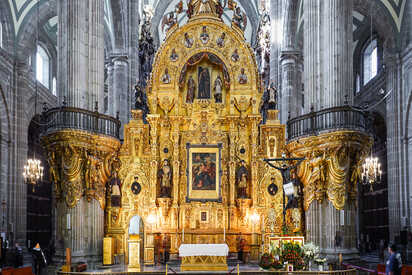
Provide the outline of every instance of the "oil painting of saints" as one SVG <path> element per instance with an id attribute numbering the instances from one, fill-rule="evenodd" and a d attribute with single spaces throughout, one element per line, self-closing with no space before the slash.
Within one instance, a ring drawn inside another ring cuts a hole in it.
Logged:
<path id="1" fill-rule="evenodd" d="M 192 182 L 193 190 L 216 190 L 216 153 L 193 153 L 192 177 Z"/>

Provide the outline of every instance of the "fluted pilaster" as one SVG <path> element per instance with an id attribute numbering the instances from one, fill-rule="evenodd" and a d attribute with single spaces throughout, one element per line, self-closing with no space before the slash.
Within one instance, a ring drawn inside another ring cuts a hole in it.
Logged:
<path id="1" fill-rule="evenodd" d="M 116 115 L 116 113 L 113 102 L 114 102 L 114 81 L 113 77 L 114 73 L 114 65 L 112 61 L 110 61 L 110 62 L 106 64 L 107 71 L 107 75 L 108 95 L 108 115 L 115 117 Z"/>
<path id="2" fill-rule="evenodd" d="M 104 42 L 104 27 L 103 23 L 104 15 L 104 0 L 91 0 L 87 1 L 79 0 L 62 0 L 57 2 L 59 23 L 58 42 L 58 70 L 57 85 L 61 102 L 65 96 L 69 106 L 81 108 L 90 110 L 94 110 L 95 102 L 98 102 L 100 113 L 104 107 L 104 50 L 103 46 Z"/>
<path id="3" fill-rule="evenodd" d="M 352 14 L 353 8 L 353 0 L 330 0 L 326 1 L 321 1 L 321 31 L 320 35 L 321 39 L 321 75 L 324 85 L 323 89 L 324 108 L 340 106 L 344 105 L 345 97 L 347 94 L 349 102 L 352 102 L 353 94 L 353 50 L 352 52 L 353 36 L 352 24 L 353 18 Z"/>
<path id="4" fill-rule="evenodd" d="M 305 103 L 305 107 L 304 109 L 305 113 L 310 113 L 312 106 L 315 108 L 323 105 L 323 99 L 320 95 L 321 89 L 321 79 L 320 56 L 321 52 L 320 29 L 320 0 L 305 0 L 304 3 L 304 50 L 303 48 L 304 56 L 304 73 Z"/>
<path id="5" fill-rule="evenodd" d="M 399 72 L 400 66 L 398 57 L 394 55 L 389 55 L 385 57 L 385 63 L 387 67 L 387 77 L 386 79 L 387 91 L 392 91 L 391 95 L 387 100 L 386 106 L 387 134 L 387 158 L 388 180 L 388 197 L 389 219 L 389 227 L 390 239 L 393 240 L 396 235 L 398 235 L 401 229 L 401 217 L 405 217 L 405 211 L 401 211 L 401 209 L 405 210 L 405 204 L 408 199 L 405 187 L 406 182 L 404 183 L 400 178 L 403 166 L 401 153 L 401 135 L 400 130 L 402 126 L 401 123 L 401 116 L 399 107 L 401 102 L 400 93 Z"/>
<path id="6" fill-rule="evenodd" d="M 120 56 L 113 59 L 114 66 L 113 67 L 113 87 L 114 101 L 110 102 L 109 100 L 109 104 L 114 104 L 114 110 L 116 113 L 119 112 L 119 118 L 122 124 L 122 125 L 126 125 L 128 121 L 128 113 L 129 115 L 128 109 L 127 98 L 129 92 L 128 81 L 128 62 L 126 56 Z M 123 126 L 120 131 L 121 137 L 123 134 Z"/>

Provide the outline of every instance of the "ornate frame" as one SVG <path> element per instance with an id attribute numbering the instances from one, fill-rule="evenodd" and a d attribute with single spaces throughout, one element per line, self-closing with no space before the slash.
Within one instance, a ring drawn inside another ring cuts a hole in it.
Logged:
<path id="1" fill-rule="evenodd" d="M 187 155 L 187 168 L 186 172 L 187 180 L 187 189 L 186 202 L 197 201 L 204 202 L 208 201 L 215 202 L 222 202 L 221 181 L 222 172 L 221 161 L 221 155 L 222 145 L 221 143 L 215 144 L 194 144 L 186 143 Z M 192 181 L 192 167 L 193 161 L 192 159 L 193 153 L 211 153 L 216 155 L 216 185 L 215 190 L 193 190 Z"/>

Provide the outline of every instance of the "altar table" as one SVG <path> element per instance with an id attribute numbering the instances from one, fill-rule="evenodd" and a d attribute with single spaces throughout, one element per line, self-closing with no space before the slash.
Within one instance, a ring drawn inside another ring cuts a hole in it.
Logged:
<path id="1" fill-rule="evenodd" d="M 179 248 L 179 255 L 182 259 L 181 267 L 181 271 L 226 271 L 228 270 L 226 258 L 229 252 L 229 247 L 225 244 L 182 244 Z"/>

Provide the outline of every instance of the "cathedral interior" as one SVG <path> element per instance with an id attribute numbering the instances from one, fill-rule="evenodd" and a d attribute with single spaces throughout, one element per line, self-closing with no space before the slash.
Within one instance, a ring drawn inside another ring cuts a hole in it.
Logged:
<path id="1" fill-rule="evenodd" d="M 33 252 L 40 246 L 49 266 L 36 274 L 66 274 L 85 265 L 88 272 L 108 265 L 141 269 L 166 265 L 187 270 L 226 270 L 237 264 L 261 266 L 266 255 L 275 255 L 286 242 L 303 244 L 313 243 L 328 263 L 351 261 L 363 268 L 373 268 L 386 262 L 388 244 L 396 244 L 404 265 L 412 262 L 412 158 L 412 0 L 26 0 L 0 0 L 0 269 L 15 265 L 19 253 L 23 255 L 18 266 L 31 266 Z M 205 261 L 185 255 L 184 245 L 190 245 L 189 254 L 202 245 L 215 245 L 227 250 L 224 258 L 218 253 Z"/>

